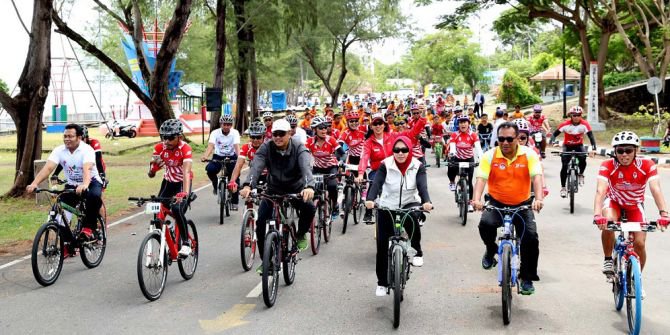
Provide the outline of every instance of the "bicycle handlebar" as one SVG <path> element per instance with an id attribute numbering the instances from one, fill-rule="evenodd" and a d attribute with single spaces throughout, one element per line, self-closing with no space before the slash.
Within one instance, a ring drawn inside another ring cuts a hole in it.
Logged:
<path id="1" fill-rule="evenodd" d="M 408 213 L 411 212 L 417 212 L 430 213 L 430 211 L 425 210 L 420 206 L 414 206 L 407 208 L 394 209 L 392 208 L 377 206 L 379 205 L 375 204 L 374 210 L 382 210 L 400 212 Z"/>
<path id="2" fill-rule="evenodd" d="M 512 206 L 502 207 L 498 207 L 491 205 L 485 205 L 484 208 L 486 210 L 495 210 L 503 212 L 516 212 L 524 210 L 528 210 L 532 208 L 532 206 L 530 205 Z"/>
<path id="3" fill-rule="evenodd" d="M 468 163 L 469 167 L 475 167 L 479 166 L 479 162 L 459 162 L 449 161 L 447 163 L 449 167 L 460 167 L 460 164 L 463 163 Z"/>
<path id="4" fill-rule="evenodd" d="M 287 194 L 282 195 L 278 195 L 263 193 L 259 193 L 258 196 L 269 200 L 277 201 L 281 201 L 285 199 L 290 200 L 301 200 L 303 196 L 299 193 Z"/>
<path id="5" fill-rule="evenodd" d="M 76 189 L 63 189 L 59 190 L 45 189 L 38 188 L 33 192 L 38 193 L 47 192 L 47 193 L 59 195 L 60 194 L 71 194 L 76 193 Z"/>
<path id="6" fill-rule="evenodd" d="M 132 201 L 137 203 L 137 206 L 140 206 L 147 202 L 160 202 L 167 201 L 172 202 L 176 200 L 176 198 L 174 197 L 161 197 L 154 195 L 152 195 L 148 197 L 130 197 L 129 196 L 128 201 Z M 197 197 L 198 196 L 194 193 L 192 191 L 186 199 L 189 203 L 190 202 L 194 201 Z"/>
<path id="7" fill-rule="evenodd" d="M 556 156 L 587 156 L 590 154 L 587 152 L 575 152 L 571 151 L 565 152 L 553 151 L 552 154 Z"/>
<path id="8" fill-rule="evenodd" d="M 232 160 L 228 157 L 226 157 L 226 158 L 222 160 L 218 159 L 206 159 L 202 162 L 210 162 L 221 163 L 226 164 L 230 162 Z"/>
<path id="9" fill-rule="evenodd" d="M 624 223 L 631 224 L 639 224 L 640 226 L 640 231 L 645 232 L 652 232 L 656 231 L 657 227 L 657 222 L 655 221 L 643 222 L 631 222 L 629 221 Z M 607 221 L 607 230 L 612 231 L 622 231 L 621 227 L 622 221 Z"/>

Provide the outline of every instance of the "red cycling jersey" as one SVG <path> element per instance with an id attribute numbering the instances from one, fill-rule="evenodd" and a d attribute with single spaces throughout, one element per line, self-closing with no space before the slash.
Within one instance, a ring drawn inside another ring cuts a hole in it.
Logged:
<path id="1" fill-rule="evenodd" d="M 582 119 L 578 125 L 574 125 L 571 120 L 567 120 L 563 122 L 558 126 L 557 130 L 564 133 L 564 138 L 563 145 L 579 145 L 583 144 L 584 140 L 584 135 L 592 130 L 591 126 L 587 121 Z"/>
<path id="2" fill-rule="evenodd" d="M 605 160 L 600 166 L 598 178 L 608 182 L 607 198 L 622 207 L 636 207 L 644 202 L 644 195 L 647 183 L 652 180 L 658 178 L 657 169 L 655 163 L 649 159 L 637 157 L 634 162 L 626 166 L 621 165 L 613 159 Z"/>
<path id="3" fill-rule="evenodd" d="M 170 182 L 183 182 L 183 162 L 192 161 L 192 148 L 186 143 L 180 140 L 180 143 L 172 150 L 167 149 L 162 142 L 157 144 L 154 148 L 153 156 L 160 156 L 160 163 L 152 163 L 151 171 L 155 172 L 159 170 L 164 166 L 166 170 L 163 178 Z M 190 179 L 193 179 L 193 173 L 191 170 Z"/>
<path id="4" fill-rule="evenodd" d="M 544 122 L 546 119 L 545 115 L 542 115 L 538 118 L 536 118 L 532 115 L 526 118 L 526 119 L 529 124 L 531 133 L 537 132 L 542 130 L 542 126 Z"/>
<path id="5" fill-rule="evenodd" d="M 357 129 L 353 130 L 347 128 L 340 136 L 338 141 L 345 143 L 348 147 L 349 156 L 358 157 L 362 154 L 364 141 L 365 141 L 365 133 Z"/>
<path id="6" fill-rule="evenodd" d="M 100 143 L 97 139 L 89 138 L 88 144 L 94 149 L 94 152 L 102 152 L 101 144 Z M 101 159 L 102 163 L 102 170 L 105 171 L 106 171 L 106 166 L 104 162 L 104 159 Z M 103 171 L 98 171 L 101 172 Z"/>
<path id="7" fill-rule="evenodd" d="M 466 133 L 459 131 L 451 134 L 449 142 L 455 144 L 456 148 L 456 157 L 459 159 L 468 159 L 474 157 L 474 147 L 475 143 L 479 142 L 479 138 L 476 132 L 469 131 Z"/>
<path id="8" fill-rule="evenodd" d="M 431 126 L 431 130 L 432 136 L 441 136 L 445 135 L 445 131 L 444 126 L 440 123 L 436 123 L 438 124 L 434 124 Z"/>
<path id="9" fill-rule="evenodd" d="M 330 136 L 337 140 L 338 139 L 340 138 L 341 134 L 342 133 L 338 130 L 334 128 L 333 128 Z"/>
<path id="10" fill-rule="evenodd" d="M 252 143 L 247 143 L 241 146 L 239 157 L 242 158 L 247 159 L 245 160 L 249 162 L 252 161 L 255 155 L 257 148 L 255 148 L 250 144 Z"/>
<path id="11" fill-rule="evenodd" d="M 384 159 L 392 154 L 392 148 L 398 136 L 406 136 L 412 140 L 413 146 L 417 141 L 417 136 L 421 133 L 426 123 L 426 118 L 421 118 L 413 128 L 400 132 L 384 132 L 382 141 L 378 141 L 374 135 L 365 140 L 358 171 L 361 176 L 366 170 L 368 166 L 374 171 L 378 169 Z"/>
<path id="12" fill-rule="evenodd" d="M 272 126 L 266 128 L 265 137 L 265 142 L 272 140 Z"/>
<path id="13" fill-rule="evenodd" d="M 335 155 L 335 152 L 340 146 L 334 138 L 330 136 L 326 136 L 325 140 L 321 145 L 317 144 L 317 138 L 318 137 L 314 136 L 307 139 L 307 143 L 305 145 L 310 151 L 314 159 L 314 167 L 321 168 L 329 168 L 338 165 L 337 159 Z"/>

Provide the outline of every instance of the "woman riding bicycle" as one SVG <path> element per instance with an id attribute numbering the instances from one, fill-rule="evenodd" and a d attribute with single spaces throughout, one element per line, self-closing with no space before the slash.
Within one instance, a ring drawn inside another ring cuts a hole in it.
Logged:
<path id="1" fill-rule="evenodd" d="M 421 203 L 424 210 L 428 211 L 433 208 L 428 192 L 426 172 L 425 167 L 418 160 L 414 158 L 411 149 L 413 142 L 406 136 L 400 136 L 395 139 L 392 149 L 394 156 L 384 159 L 378 170 L 367 195 L 366 208 L 370 210 L 374 207 L 374 200 L 380 195 L 379 204 L 381 208 L 398 209 L 417 206 Z M 394 218 L 389 211 L 378 211 L 376 266 L 377 282 L 376 296 L 382 296 L 386 295 L 388 283 L 387 278 L 389 238 L 394 234 L 393 229 Z M 411 239 L 411 245 L 416 251 L 416 256 L 410 261 L 413 265 L 419 267 L 423 265 L 423 254 L 420 243 L 421 235 L 419 220 L 419 215 L 413 215 L 405 221 L 403 226 Z"/>
<path id="2" fill-rule="evenodd" d="M 480 142 L 477 134 L 471 131 L 469 116 L 463 116 L 455 120 L 458 125 L 458 131 L 451 134 L 449 142 L 449 157 L 454 162 L 475 162 L 475 156 L 479 160 L 482 154 Z M 459 172 L 459 166 L 448 166 L 449 188 L 453 193 L 456 189 L 455 179 Z M 468 172 L 469 198 L 471 201 L 473 194 L 473 181 L 474 167 L 469 167 Z M 467 209 L 471 212 L 475 209 L 469 204 Z"/>
<path id="3" fill-rule="evenodd" d="M 344 114 L 347 122 L 347 129 L 343 131 L 339 138 L 339 142 L 347 145 L 348 149 L 348 160 L 349 164 L 358 165 L 360 161 L 360 157 L 362 153 L 365 139 L 365 133 L 359 129 L 359 114 L 355 111 L 349 111 Z"/>
<path id="4" fill-rule="evenodd" d="M 521 118 L 514 120 L 518 128 L 519 133 L 518 138 L 520 146 L 526 146 L 530 148 L 536 152 L 536 154 L 540 155 L 540 150 L 535 146 L 535 144 L 530 136 L 530 125 L 525 119 Z M 544 197 L 546 197 L 549 193 L 548 187 L 547 187 L 543 172 L 542 176 L 542 181 Z M 542 157 L 540 156 L 540 161 L 542 161 Z M 543 166 L 542 169 L 544 171 Z"/>
<path id="5" fill-rule="evenodd" d="M 231 175 L 228 187 L 233 193 L 237 192 L 239 176 L 247 162 L 251 163 L 257 150 L 264 142 L 264 136 L 266 129 L 263 123 L 256 121 L 249 126 L 248 133 L 251 141 L 242 145 L 234 170 Z M 265 183 L 267 176 L 264 172 L 259 178 L 259 182 Z"/>

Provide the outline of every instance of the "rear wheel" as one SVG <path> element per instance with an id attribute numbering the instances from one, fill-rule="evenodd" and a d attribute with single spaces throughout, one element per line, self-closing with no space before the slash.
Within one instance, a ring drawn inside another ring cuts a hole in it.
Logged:
<path id="1" fill-rule="evenodd" d="M 287 286 L 292 284 L 295 279 L 295 274 L 296 257 L 297 249 L 296 242 L 292 236 L 289 232 L 284 232 L 284 240 L 286 244 L 286 248 L 282 254 L 283 258 L 282 265 L 284 281 Z"/>
<path id="2" fill-rule="evenodd" d="M 402 248 L 398 246 L 393 249 L 393 283 L 394 297 L 393 295 L 394 306 L 394 310 L 393 327 L 398 328 L 400 321 L 400 304 L 402 300 L 403 290 L 403 280 L 402 276 L 404 269 Z"/>
<path id="3" fill-rule="evenodd" d="M 315 216 L 310 225 L 309 231 L 310 237 L 310 244 L 313 255 L 317 255 L 319 252 L 321 239 L 320 228 L 322 224 L 323 220 L 323 215 L 322 200 L 318 198 L 314 200 L 314 205 L 317 211 Z"/>
<path id="4" fill-rule="evenodd" d="M 506 326 L 510 323 L 512 312 L 512 286 L 511 279 L 512 275 L 511 270 L 511 246 L 507 244 L 503 246 L 502 257 L 502 284 L 501 282 L 502 290 L 502 311 L 503 321 Z"/>
<path id="5" fill-rule="evenodd" d="M 326 200 L 322 203 L 323 213 L 324 213 L 323 217 L 324 219 L 319 224 L 319 229 L 323 234 L 323 238 L 326 243 L 329 242 L 333 223 L 331 215 L 330 200 Z"/>
<path id="6" fill-rule="evenodd" d="M 130 130 L 129 133 L 129 138 L 134 138 L 138 135 L 137 134 L 136 130 L 132 129 L 134 130 Z"/>
<path id="7" fill-rule="evenodd" d="M 626 297 L 627 316 L 630 333 L 636 335 L 640 333 L 642 318 L 642 284 L 640 266 L 637 257 L 631 256 L 627 263 L 626 280 L 626 284 L 628 288 L 628 293 Z"/>
<path id="8" fill-rule="evenodd" d="M 262 284 L 263 299 L 266 306 L 271 307 L 275 304 L 277 295 L 279 279 L 280 266 L 278 237 L 277 232 L 271 232 L 266 236 L 265 241 L 263 259 Z"/>
<path id="9" fill-rule="evenodd" d="M 164 290 L 167 276 L 168 258 L 167 251 L 164 252 L 162 262 L 160 261 L 161 241 L 159 232 L 155 231 L 148 234 L 143 240 L 138 254 L 137 265 L 137 272 L 140 288 L 143 294 L 148 300 L 153 301 L 157 300 L 161 295 Z"/>
<path id="10" fill-rule="evenodd" d="M 226 188 L 224 180 L 220 180 L 218 187 L 218 196 L 219 212 L 220 216 L 219 221 L 220 225 L 224 224 L 225 209 L 226 203 Z"/>
<path id="11" fill-rule="evenodd" d="M 198 262 L 199 247 L 197 231 L 194 222 L 191 220 L 187 220 L 187 225 L 186 223 L 188 238 L 191 248 L 191 252 L 186 258 L 180 257 L 178 259 L 178 266 L 181 274 L 184 279 L 188 280 L 192 278 L 196 270 Z"/>
<path id="12" fill-rule="evenodd" d="M 96 227 L 93 233 L 94 239 L 93 241 L 82 242 L 80 246 L 80 256 L 85 266 L 89 268 L 95 268 L 100 264 L 104 256 L 106 247 L 106 223 L 103 217 L 98 216 L 96 223 Z"/>
<path id="13" fill-rule="evenodd" d="M 247 210 L 245 213 L 242 221 L 240 237 L 240 253 L 242 265 L 245 271 L 249 271 L 252 267 L 255 260 L 256 248 L 255 219 L 252 210 Z"/>
<path id="14" fill-rule="evenodd" d="M 620 264 L 619 266 L 620 259 L 615 250 L 612 254 L 612 258 L 614 263 L 613 267 L 615 272 L 613 279 L 612 288 L 614 299 L 615 307 L 617 311 L 621 310 L 623 306 L 625 298 L 622 283 L 624 282 L 623 273 L 620 269 Z"/>
<path id="15" fill-rule="evenodd" d="M 359 224 L 362 220 L 363 212 L 365 211 L 364 204 L 365 199 L 362 198 L 362 187 L 358 187 L 352 190 L 352 199 L 353 212 L 354 224 Z"/>
<path id="16" fill-rule="evenodd" d="M 349 216 L 350 211 L 353 209 L 353 216 L 355 222 L 356 213 L 356 209 L 352 208 L 353 202 L 353 188 L 350 186 L 345 186 L 344 192 L 343 209 L 343 216 L 342 220 L 343 224 L 342 229 L 342 234 L 346 233 Z"/>
<path id="17" fill-rule="evenodd" d="M 59 228 L 55 222 L 48 222 L 39 228 L 35 236 L 32 247 L 31 258 L 32 271 L 37 282 L 43 286 L 48 286 L 54 283 L 57 279 L 62 269 L 63 263 L 63 258 L 64 242 L 59 233 Z"/>
<path id="18" fill-rule="evenodd" d="M 460 211 L 461 223 L 464 227 L 467 223 L 468 208 L 469 196 L 468 186 L 465 179 L 461 178 L 459 182 L 460 196 L 460 205 L 459 207 Z"/>
<path id="19" fill-rule="evenodd" d="M 570 214 L 574 213 L 574 199 L 576 190 L 577 178 L 576 174 L 574 170 L 572 170 L 569 175 L 568 180 L 568 188 L 569 198 Z"/>

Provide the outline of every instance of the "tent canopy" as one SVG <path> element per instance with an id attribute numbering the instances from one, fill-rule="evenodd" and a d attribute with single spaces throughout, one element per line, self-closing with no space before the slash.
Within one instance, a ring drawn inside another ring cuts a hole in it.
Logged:
<path id="1" fill-rule="evenodd" d="M 546 70 L 530 78 L 530 80 L 535 81 L 550 81 L 563 80 L 563 74 L 562 65 L 557 65 Z M 578 81 L 580 78 L 580 73 L 577 71 L 566 66 L 566 80 Z"/>

